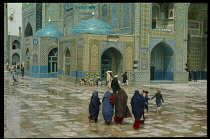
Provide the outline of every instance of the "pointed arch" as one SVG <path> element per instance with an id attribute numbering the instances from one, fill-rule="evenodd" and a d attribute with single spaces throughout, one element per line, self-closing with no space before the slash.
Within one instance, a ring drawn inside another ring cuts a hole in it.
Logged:
<path id="1" fill-rule="evenodd" d="M 113 75 L 116 74 L 121 74 L 123 70 L 122 68 L 123 66 L 123 57 L 120 51 L 117 49 L 113 47 L 110 47 L 104 51 L 101 56 L 101 79 L 104 80 L 105 80 L 106 75 L 106 71 L 111 70 Z"/>
<path id="2" fill-rule="evenodd" d="M 150 79 L 153 80 L 173 80 L 173 67 L 172 69 L 173 62 L 173 58 L 174 52 L 170 45 L 168 45 L 165 41 L 161 41 L 153 47 L 151 51 L 150 62 Z"/>
<path id="3" fill-rule="evenodd" d="M 25 30 L 25 37 L 32 36 L 33 36 L 33 32 L 31 24 L 28 22 L 28 23 Z"/>
<path id="4" fill-rule="evenodd" d="M 64 74 L 68 76 L 70 76 L 70 63 L 71 59 L 70 55 L 70 51 L 67 47 L 64 51 Z"/>
<path id="5" fill-rule="evenodd" d="M 57 64 L 58 52 L 58 48 L 54 48 L 49 52 L 48 57 L 48 73 L 56 73 L 57 71 Z"/>

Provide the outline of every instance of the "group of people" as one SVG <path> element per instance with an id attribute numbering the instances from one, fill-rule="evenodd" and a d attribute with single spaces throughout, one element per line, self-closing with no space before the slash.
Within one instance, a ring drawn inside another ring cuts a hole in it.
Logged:
<path id="1" fill-rule="evenodd" d="M 112 122 L 113 115 L 114 117 L 114 122 L 119 125 L 123 122 L 124 118 L 131 117 L 132 117 L 131 113 L 127 105 L 128 97 L 128 96 L 123 88 L 120 88 L 118 92 L 117 90 L 116 93 L 108 91 L 104 94 L 102 101 L 102 113 L 104 120 L 107 125 L 110 125 Z M 160 88 L 158 89 L 154 96 L 151 98 L 148 97 L 148 91 L 144 91 L 140 92 L 137 89 L 134 93 L 133 97 L 132 97 L 130 102 L 132 109 L 132 113 L 134 116 L 135 120 L 133 124 L 133 129 L 138 129 L 140 126 L 140 124 L 144 124 L 145 119 L 144 112 L 145 108 L 148 113 L 148 100 L 156 98 L 157 110 L 159 113 L 162 105 L 163 99 Z M 94 91 L 91 97 L 89 105 L 89 112 L 90 116 L 88 116 L 89 122 L 93 121 L 97 122 L 101 104 L 100 99 L 98 96 L 98 92 Z"/>
<path id="2" fill-rule="evenodd" d="M 118 81 L 118 85 L 119 83 L 118 79 L 115 78 L 118 78 L 118 75 L 113 76 L 112 73 L 112 71 L 108 71 L 106 72 L 107 74 L 107 79 L 106 77 L 107 86 L 108 88 L 112 88 L 112 82 L 113 80 Z M 128 79 L 127 70 L 122 76 L 123 78 L 122 85 L 124 85 L 126 83 L 128 86 Z"/>

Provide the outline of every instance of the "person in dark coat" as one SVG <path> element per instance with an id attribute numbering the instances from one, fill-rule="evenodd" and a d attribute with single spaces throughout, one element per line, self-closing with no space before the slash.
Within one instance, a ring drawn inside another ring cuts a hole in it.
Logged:
<path id="1" fill-rule="evenodd" d="M 23 78 L 24 75 L 24 67 L 21 63 L 21 72 Z"/>
<path id="2" fill-rule="evenodd" d="M 193 80 L 190 78 L 192 78 L 191 71 L 190 69 L 189 74 L 189 81 Z"/>
<path id="3" fill-rule="evenodd" d="M 144 113 L 144 111 L 145 105 L 146 105 L 144 96 L 140 94 L 138 90 L 136 90 L 132 98 L 131 99 L 131 103 L 130 101 L 132 108 L 132 112 L 135 118 L 135 123 L 134 121 L 133 127 L 134 129 L 138 129 L 140 125 L 142 122 L 140 119 L 141 119 Z"/>
<path id="4" fill-rule="evenodd" d="M 128 79 L 127 75 L 127 71 L 122 75 L 123 79 L 122 85 L 124 85 L 126 82 L 128 86 L 128 82 L 127 79 Z"/>
<path id="5" fill-rule="evenodd" d="M 121 124 L 124 118 L 130 117 L 132 116 L 129 109 L 128 110 L 127 102 L 128 96 L 122 87 L 115 96 L 115 115 L 114 120 L 116 123 L 117 124 Z"/>
<path id="6" fill-rule="evenodd" d="M 195 69 L 194 71 L 194 75 L 193 73 L 194 78 L 194 82 L 197 82 L 197 73 Z"/>
<path id="7" fill-rule="evenodd" d="M 92 95 L 91 100 L 89 106 L 89 110 L 90 116 L 88 118 L 90 123 L 92 120 L 96 120 L 94 121 L 97 122 L 100 108 L 101 103 L 99 97 L 98 96 L 98 92 L 96 91 L 94 91 Z"/>
<path id="8" fill-rule="evenodd" d="M 120 87 L 117 77 L 119 76 L 117 75 L 115 75 L 114 78 L 111 83 L 111 87 L 113 91 L 114 95 L 116 95 L 116 92 L 119 91 Z"/>
<path id="9" fill-rule="evenodd" d="M 102 113 L 106 124 L 109 125 L 111 124 L 113 115 L 114 115 L 114 99 L 115 99 L 113 95 L 113 94 L 110 93 L 110 91 L 107 91 L 104 96 L 102 102 Z"/>

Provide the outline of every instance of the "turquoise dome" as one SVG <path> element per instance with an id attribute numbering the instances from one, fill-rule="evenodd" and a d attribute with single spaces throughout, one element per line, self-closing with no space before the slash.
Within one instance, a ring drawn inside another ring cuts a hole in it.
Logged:
<path id="1" fill-rule="evenodd" d="M 89 33 L 92 34 L 102 34 L 106 35 L 111 34 L 115 34 L 115 33 L 112 27 L 108 24 L 104 22 L 94 18 L 90 19 L 83 21 L 76 25 L 76 27 L 72 30 L 71 34 Z"/>
<path id="2" fill-rule="evenodd" d="M 58 37 L 63 36 L 63 33 L 53 26 L 51 25 L 49 25 L 37 31 L 35 35 L 33 36 L 40 37 Z"/>

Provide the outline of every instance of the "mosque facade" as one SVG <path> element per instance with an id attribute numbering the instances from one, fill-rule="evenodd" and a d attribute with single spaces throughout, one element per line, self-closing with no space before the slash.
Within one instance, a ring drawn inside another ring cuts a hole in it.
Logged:
<path id="1" fill-rule="evenodd" d="M 188 83 L 189 70 L 197 70 L 198 79 L 206 79 L 207 73 L 207 4 L 175 3 L 27 3 L 23 3 L 22 12 L 22 36 L 9 36 L 8 49 L 4 50 L 10 54 L 6 58 L 9 63 L 16 61 L 24 64 L 26 76 L 41 78 L 58 78 L 69 82 L 78 83 L 81 78 L 96 80 L 99 76 L 104 82 L 106 77 L 106 71 L 110 70 L 119 76 L 119 80 L 122 80 L 122 74 L 127 71 L 130 84 L 149 84 L 154 81 L 168 81 L 172 83 Z"/>

